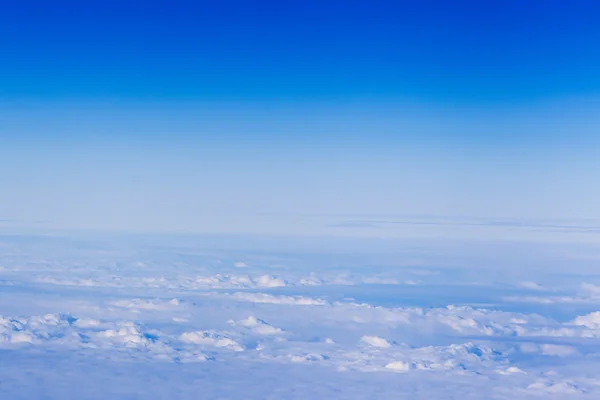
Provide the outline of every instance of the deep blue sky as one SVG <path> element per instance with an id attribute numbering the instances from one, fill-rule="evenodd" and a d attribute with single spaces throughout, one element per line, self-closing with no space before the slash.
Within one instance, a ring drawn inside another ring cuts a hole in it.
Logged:
<path id="1" fill-rule="evenodd" d="M 581 96 L 600 91 L 600 3 L 588 1 L 328 1 L 48 1 L 5 0 L 0 15 L 1 95 L 5 97 L 86 98 L 93 97 L 236 99 L 354 98 L 419 99 L 429 101 L 464 102 L 525 100 L 559 96 Z"/>
<path id="2" fill-rule="evenodd" d="M 299 214 L 422 214 L 525 218 L 534 217 L 599 218 L 600 122 L 600 3 L 591 1 L 384 1 L 212 2 L 43 1 L 6 0 L 0 12 L 0 218 L 80 228 L 188 231 L 302 232 L 310 229 L 277 221 L 267 227 L 254 217 L 266 213 Z"/>

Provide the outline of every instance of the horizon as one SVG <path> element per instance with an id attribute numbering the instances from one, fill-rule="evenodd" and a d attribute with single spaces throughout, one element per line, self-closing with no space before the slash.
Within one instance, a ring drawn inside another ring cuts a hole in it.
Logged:
<path id="1" fill-rule="evenodd" d="M 274 2 L 206 4 L 184 2 L 175 8 L 157 1 L 140 8 L 133 3 L 115 6 L 69 2 L 63 7 L 38 2 L 32 9 L 9 1 L 0 20 L 0 34 L 7 38 L 0 50 L 11 62 L 1 64 L 0 117 L 0 178 L 7 188 L 0 197 L 0 218 L 21 221 L 24 227 L 43 220 L 51 228 L 154 232 L 249 232 L 253 224 L 272 223 L 257 216 L 271 212 L 287 214 L 392 214 L 474 218 L 519 218 L 600 219 L 600 189 L 594 184 L 600 164 L 595 150 L 600 143 L 600 53 L 595 45 L 600 35 L 589 3 L 535 2 L 484 5 L 468 1 L 459 4 L 376 2 L 366 8 L 358 2 L 329 2 L 285 7 Z M 296 228 L 284 221 L 270 228 L 272 233 L 294 233 Z M 304 232 L 329 234 L 326 226 Z"/>

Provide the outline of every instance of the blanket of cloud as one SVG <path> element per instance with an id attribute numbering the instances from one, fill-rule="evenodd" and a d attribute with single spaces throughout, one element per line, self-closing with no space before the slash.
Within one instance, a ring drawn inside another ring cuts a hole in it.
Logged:
<path id="1" fill-rule="evenodd" d="M 446 238 L 395 239 L 359 238 L 298 238 L 190 237 L 50 235 L 1 235 L 0 244 L 0 398 L 21 399 L 194 399 L 198 398 L 293 399 L 324 398 L 347 399 L 384 398 L 505 399 L 595 399 L 600 397 L 600 276 L 597 272 L 600 252 L 594 241 L 565 241 L 453 240 Z"/>

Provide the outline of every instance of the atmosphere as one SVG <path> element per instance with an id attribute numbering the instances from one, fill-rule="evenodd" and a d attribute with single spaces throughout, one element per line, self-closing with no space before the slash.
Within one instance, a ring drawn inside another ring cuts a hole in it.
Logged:
<path id="1" fill-rule="evenodd" d="M 242 400 L 599 400 L 600 393 L 600 0 L 348 0 L 344 1 L 138 0 L 0 0 L 0 400 Z"/>
<path id="2" fill-rule="evenodd" d="M 302 226 L 281 220 L 267 223 L 259 216 L 267 213 L 344 215 L 424 215 L 497 218 L 600 218 L 598 185 L 600 126 L 600 7 L 594 2 L 535 1 L 389 2 L 228 2 L 38 2 L 9 0 L 0 12 L 0 52 L 5 62 L 0 63 L 0 178 L 4 188 L 0 197 L 0 217 L 28 227 L 148 231 L 223 232 L 251 232 L 261 220 L 267 232 L 302 233 Z M 330 233 L 324 223 L 311 229 L 311 233 Z"/>

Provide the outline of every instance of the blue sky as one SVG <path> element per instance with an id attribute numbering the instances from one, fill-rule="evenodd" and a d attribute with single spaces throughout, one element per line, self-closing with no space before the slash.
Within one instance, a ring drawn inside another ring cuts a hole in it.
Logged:
<path id="1" fill-rule="evenodd" d="M 600 112 L 600 5 L 585 1 L 421 2 L 168 2 L 47 2 L 7 1 L 0 15 L 0 183 L 0 218 L 59 227 L 156 231 L 257 231 L 263 214 L 414 214 L 519 218 L 600 218 L 598 185 Z M 272 232 L 301 232 L 303 224 L 283 221 L 268 222 Z"/>

